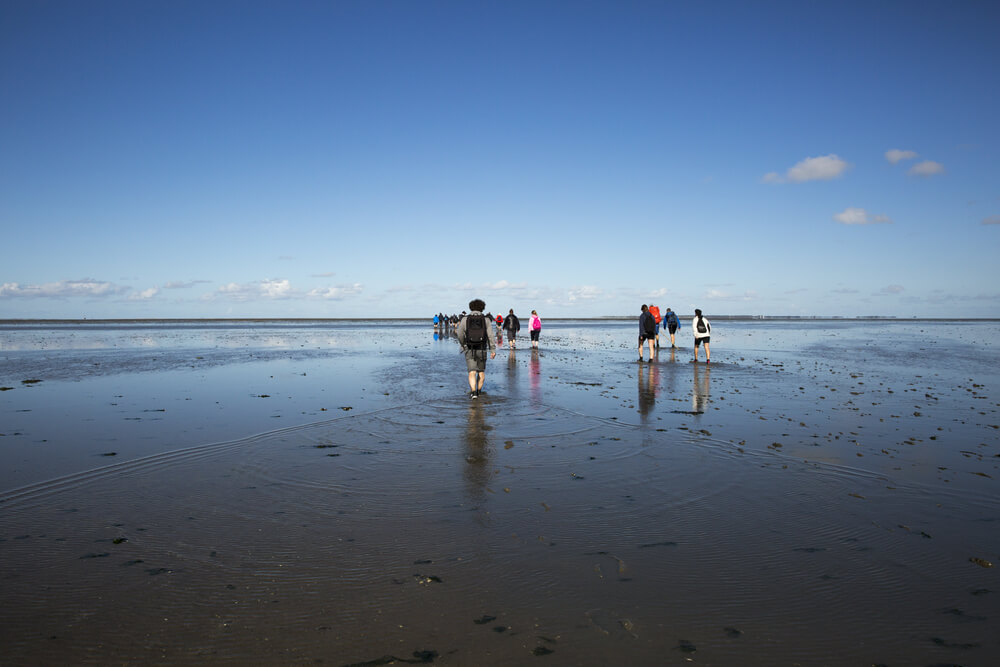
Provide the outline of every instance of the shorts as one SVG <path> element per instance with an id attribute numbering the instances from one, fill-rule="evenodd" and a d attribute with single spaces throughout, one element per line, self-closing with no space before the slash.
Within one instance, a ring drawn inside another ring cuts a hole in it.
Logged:
<path id="1" fill-rule="evenodd" d="M 476 371 L 481 372 L 485 372 L 486 366 L 486 361 L 488 354 L 488 348 L 483 348 L 481 349 L 467 349 L 465 352 L 465 357 L 468 371 L 471 372 Z"/>
<path id="2" fill-rule="evenodd" d="M 540 331 L 540 329 L 535 329 L 530 331 L 530 340 L 536 343 L 539 339 Z"/>
<path id="3" fill-rule="evenodd" d="M 656 335 L 648 334 L 639 334 L 638 339 L 640 347 L 643 343 L 648 340 L 654 340 Z"/>
<path id="4" fill-rule="evenodd" d="M 655 325 L 655 335 L 657 335 L 658 337 L 660 330 L 660 325 L 661 324 L 657 323 Z"/>
<path id="5" fill-rule="evenodd" d="M 710 336 L 704 336 L 706 337 L 699 338 L 695 338 L 694 344 L 697 349 L 703 341 L 706 345 L 710 343 Z"/>
<path id="6" fill-rule="evenodd" d="M 673 336 L 676 332 L 678 328 L 676 325 L 668 325 L 669 334 Z"/>

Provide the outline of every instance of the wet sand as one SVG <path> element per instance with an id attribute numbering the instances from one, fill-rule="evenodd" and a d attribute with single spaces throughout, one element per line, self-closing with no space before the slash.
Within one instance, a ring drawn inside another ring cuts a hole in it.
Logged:
<path id="1" fill-rule="evenodd" d="M 487 395 L 473 403 L 464 394 L 464 364 L 453 339 L 436 340 L 422 323 L 377 330 L 359 325 L 190 329 L 0 330 L 3 357 L 0 497 L 0 663 L 108 662 L 326 664 L 661 664 L 752 665 L 800 664 L 987 665 L 1000 661 L 996 624 L 1000 614 L 1000 430 L 1000 325 L 994 323 L 716 322 L 711 366 L 691 363 L 690 333 L 677 351 L 661 349 L 654 363 L 636 364 L 633 323 L 547 323 L 540 352 L 502 350 L 488 368 Z"/>

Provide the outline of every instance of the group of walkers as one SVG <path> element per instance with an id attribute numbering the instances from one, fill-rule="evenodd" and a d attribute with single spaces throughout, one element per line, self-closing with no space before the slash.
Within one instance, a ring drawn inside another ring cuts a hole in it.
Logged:
<path id="1" fill-rule="evenodd" d="M 501 339 L 496 329 L 502 328 L 507 336 L 509 346 L 512 350 L 516 348 L 516 337 L 521 328 L 519 319 L 511 308 L 506 318 L 499 315 L 494 319 L 490 313 L 483 313 L 485 302 L 480 299 L 473 299 L 469 304 L 469 313 L 460 318 L 456 331 L 461 350 L 465 355 L 471 399 L 478 399 L 484 384 L 487 353 L 491 359 L 495 358 L 497 342 Z M 538 349 L 541 327 L 541 321 L 536 311 L 532 309 L 529 330 L 532 349 Z"/>
<path id="2" fill-rule="evenodd" d="M 484 385 L 487 354 L 491 360 L 496 357 L 496 348 L 501 339 L 498 329 L 502 329 L 507 338 L 510 350 L 516 349 L 516 339 L 521 327 L 519 319 L 511 308 L 506 317 L 483 312 L 486 304 L 482 299 L 473 299 L 469 304 L 469 313 L 463 312 L 461 317 L 439 315 L 434 317 L 435 328 L 456 325 L 455 333 L 466 360 L 471 399 L 477 399 L 481 393 Z M 660 347 L 659 338 L 661 325 L 668 332 L 672 349 L 676 347 L 675 335 L 681 325 L 677 315 L 669 308 L 661 315 L 659 308 L 652 304 L 642 304 L 639 320 L 639 362 L 643 362 L 643 345 L 649 346 L 649 362 L 653 361 L 656 349 Z M 694 336 L 694 362 L 698 361 L 699 349 L 704 344 L 706 363 L 710 363 L 710 351 L 709 347 L 711 326 L 700 309 L 696 309 L 692 325 Z M 541 321 L 536 311 L 532 310 L 529 325 L 530 340 L 533 350 L 538 348 L 541 326 Z"/>
<path id="3" fill-rule="evenodd" d="M 666 328 L 670 335 L 671 348 L 676 348 L 675 335 L 680 326 L 679 320 L 676 314 L 668 307 L 662 317 L 659 308 L 652 304 L 642 304 L 639 320 L 639 335 L 638 340 L 639 356 L 638 361 L 643 362 L 643 347 L 648 344 L 649 352 L 649 361 L 653 360 L 655 349 L 660 347 L 659 339 L 661 324 Z M 691 323 L 694 335 L 694 362 L 698 361 L 699 348 L 703 344 L 705 349 L 706 363 L 710 363 L 710 350 L 709 346 L 711 327 L 707 319 L 703 317 L 701 309 L 695 309 L 695 316 Z"/>

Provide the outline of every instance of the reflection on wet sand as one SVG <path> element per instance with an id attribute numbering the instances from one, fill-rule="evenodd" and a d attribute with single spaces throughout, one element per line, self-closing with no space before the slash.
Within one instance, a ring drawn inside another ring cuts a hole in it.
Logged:
<path id="1" fill-rule="evenodd" d="M 516 358 L 516 349 L 512 348 L 508 353 L 506 369 L 507 389 L 508 396 L 511 398 L 519 398 L 521 394 L 521 389 L 517 380 L 518 374 L 518 370 Z"/>
<path id="2" fill-rule="evenodd" d="M 466 464 L 463 470 L 463 475 L 466 485 L 466 492 L 471 502 L 478 503 L 483 499 L 486 487 L 490 477 L 490 458 L 493 448 L 492 440 L 490 436 L 493 427 L 487 424 L 485 414 L 488 409 L 484 401 L 476 400 L 469 403 L 466 413 L 466 424 L 464 432 L 464 455 Z"/>
<path id="3" fill-rule="evenodd" d="M 638 394 L 637 398 L 638 406 L 638 410 L 644 422 L 655 405 L 656 396 L 659 389 L 660 375 L 660 369 L 654 364 L 640 364 L 638 370 Z"/>
<path id="4" fill-rule="evenodd" d="M 707 365 L 702 366 L 699 362 L 692 365 L 694 370 L 693 380 L 692 403 L 691 411 L 694 413 L 703 413 L 707 408 L 710 397 L 710 380 L 711 368 Z"/>
<path id="5" fill-rule="evenodd" d="M 542 398 L 540 384 L 541 380 L 540 375 L 540 354 L 538 349 L 532 349 L 529 367 L 530 390 L 532 403 L 535 405 L 541 405 Z"/>
<path id="6" fill-rule="evenodd" d="M 192 368 L 179 373 L 103 375 L 114 354 L 11 355 L 0 401 L 4 469 L 23 470 L 22 458 L 37 457 L 40 472 L 0 485 L 0 663 L 346 664 L 525 664 L 550 652 L 556 664 L 700 664 L 756 666 L 782 664 L 999 664 L 997 572 L 999 498 L 997 494 L 999 325 L 878 324 L 889 345 L 870 346 L 873 324 L 749 324 L 739 357 L 715 367 L 695 363 L 688 377 L 689 350 L 663 350 L 656 363 L 641 366 L 632 396 L 632 324 L 555 325 L 542 390 L 539 352 L 522 350 L 523 377 L 513 354 L 488 366 L 489 396 L 473 405 L 463 391 L 464 365 L 453 341 L 428 339 L 420 328 L 352 332 L 341 353 L 271 354 L 183 349 L 142 369 Z M 74 382 L 60 382 L 48 369 L 72 361 Z M 628 347 L 607 342 L 609 327 Z M 75 467 L 52 472 L 75 454 Z M 156 445 L 129 452 L 133 442 Z"/>

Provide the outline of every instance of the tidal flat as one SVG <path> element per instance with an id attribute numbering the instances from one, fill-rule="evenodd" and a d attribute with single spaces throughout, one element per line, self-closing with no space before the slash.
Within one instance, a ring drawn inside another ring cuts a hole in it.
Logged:
<path id="1" fill-rule="evenodd" d="M 636 321 L 546 321 L 538 352 L 523 338 L 488 363 L 485 396 L 471 402 L 458 342 L 423 322 L 208 322 L 0 323 L 0 663 L 322 664 L 349 665 L 415 664 L 994 665 L 1000 658 L 1000 321 L 713 320 L 711 364 L 694 363 L 689 319 L 674 350 L 662 346 L 653 362 L 637 364 Z"/>

